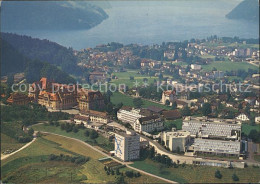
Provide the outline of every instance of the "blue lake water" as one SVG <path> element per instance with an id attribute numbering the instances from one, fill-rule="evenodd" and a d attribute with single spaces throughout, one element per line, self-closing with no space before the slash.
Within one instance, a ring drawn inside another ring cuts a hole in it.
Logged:
<path id="1" fill-rule="evenodd" d="M 105 10 L 110 17 L 97 26 L 89 30 L 65 31 L 61 31 L 57 32 L 53 31 L 11 31 L 17 33 L 54 41 L 62 45 L 76 49 L 80 49 L 84 48 L 93 47 L 97 45 L 112 42 L 119 42 L 125 44 L 133 43 L 144 44 L 150 44 L 159 43 L 170 41 L 177 41 L 188 40 L 192 38 L 205 38 L 212 35 L 225 36 L 238 36 L 241 38 L 258 38 L 259 34 L 259 23 L 240 20 L 230 20 L 225 18 L 225 15 L 233 9 L 241 0 L 174 0 L 170 1 L 132 1 L 128 2 L 116 1 L 110 1 L 112 8 Z"/>

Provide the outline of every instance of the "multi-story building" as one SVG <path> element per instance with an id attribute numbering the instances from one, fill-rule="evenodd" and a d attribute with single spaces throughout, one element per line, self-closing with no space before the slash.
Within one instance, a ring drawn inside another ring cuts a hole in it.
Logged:
<path id="1" fill-rule="evenodd" d="M 220 155 L 239 155 L 240 153 L 240 141 L 229 141 L 221 140 L 207 139 L 195 138 L 193 146 L 194 146 L 194 152 L 197 153 L 217 154 Z"/>
<path id="2" fill-rule="evenodd" d="M 136 120 L 133 127 L 136 132 L 147 132 L 147 133 L 155 131 L 159 131 L 163 129 L 164 128 L 163 123 L 160 117 L 161 116 L 155 115 L 151 115 L 153 116 L 142 117 Z"/>
<path id="3" fill-rule="evenodd" d="M 191 133 L 191 136 L 196 137 L 215 138 L 219 138 L 235 140 L 240 140 L 241 136 L 241 122 L 233 119 L 210 119 L 206 117 L 186 117 L 183 121 L 182 129 Z"/>
<path id="4" fill-rule="evenodd" d="M 129 161 L 139 159 L 140 153 L 140 136 L 134 132 L 130 131 L 126 131 L 125 133 L 115 133 L 115 156 L 124 161 Z"/>
<path id="5" fill-rule="evenodd" d="M 118 120 L 122 121 L 124 123 L 128 123 L 132 125 L 133 125 L 138 118 L 144 117 L 144 116 L 140 114 L 141 109 L 136 109 L 129 107 L 123 107 L 117 112 L 117 116 Z"/>
<path id="6" fill-rule="evenodd" d="M 194 70 L 201 70 L 201 65 L 193 64 L 191 64 L 191 69 Z"/>
<path id="7" fill-rule="evenodd" d="M 99 109 L 104 107 L 104 99 L 102 93 L 98 91 L 89 90 L 81 89 L 78 93 L 77 99 L 78 103 L 78 104 L 80 111 L 86 111 Z"/>
<path id="8" fill-rule="evenodd" d="M 167 100 L 171 103 L 174 101 L 175 97 L 175 91 L 173 90 L 169 90 L 167 91 L 163 91 L 162 96 L 161 102 L 164 104 L 165 104 Z"/>
<path id="9" fill-rule="evenodd" d="M 80 113 L 81 115 L 89 117 L 90 122 L 94 122 L 98 123 L 107 124 L 109 122 L 109 118 L 107 112 L 102 112 L 91 110 L 83 112 Z"/>
<path id="10" fill-rule="evenodd" d="M 29 97 L 26 95 L 22 93 L 14 92 L 16 93 L 11 93 L 9 98 L 7 99 L 7 103 L 11 104 L 20 105 L 25 105 L 29 103 L 30 101 Z"/>
<path id="11" fill-rule="evenodd" d="M 164 132 L 161 134 L 161 138 L 164 142 L 165 146 L 169 148 L 171 152 L 172 151 L 178 151 L 185 152 L 187 146 L 190 141 L 190 133 L 186 131 L 171 131 L 169 132 Z"/>
<path id="12" fill-rule="evenodd" d="M 29 90 L 29 97 L 33 99 L 33 101 L 37 103 L 45 106 L 50 109 L 56 110 L 69 109 L 77 105 L 79 105 L 79 109 L 82 111 L 86 111 L 100 108 L 104 106 L 104 100 L 102 94 L 98 91 L 87 90 L 77 87 L 79 86 L 74 85 L 70 85 L 55 83 L 54 82 L 43 77 L 41 80 L 32 84 Z"/>

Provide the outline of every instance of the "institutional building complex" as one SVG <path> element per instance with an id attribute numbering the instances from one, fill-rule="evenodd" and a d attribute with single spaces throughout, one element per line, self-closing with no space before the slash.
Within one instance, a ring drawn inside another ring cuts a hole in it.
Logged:
<path id="1" fill-rule="evenodd" d="M 78 105 L 81 111 L 87 111 L 92 109 L 97 109 L 104 106 L 104 100 L 102 95 L 99 91 L 95 91 L 83 89 L 78 86 L 74 85 L 68 85 L 56 83 L 53 81 L 43 77 L 40 81 L 34 82 L 31 86 L 29 90 L 29 96 L 32 100 L 34 102 L 42 105 L 49 109 L 58 110 L 69 109 L 73 107 Z"/>
<path id="2" fill-rule="evenodd" d="M 193 137 L 197 137 L 197 136 L 201 137 L 210 138 L 220 138 L 227 139 L 240 140 L 241 136 L 241 122 L 231 119 L 210 119 L 206 117 L 186 117 L 183 121 L 182 129 L 186 131 L 189 131 Z"/>
<path id="3" fill-rule="evenodd" d="M 161 134 L 161 138 L 164 142 L 165 146 L 169 148 L 171 150 L 169 151 L 177 152 L 175 151 L 179 152 L 177 151 L 185 152 L 187 150 L 187 146 L 190 141 L 190 133 L 186 131 L 180 131 L 172 130 L 174 131 L 164 132 Z"/>

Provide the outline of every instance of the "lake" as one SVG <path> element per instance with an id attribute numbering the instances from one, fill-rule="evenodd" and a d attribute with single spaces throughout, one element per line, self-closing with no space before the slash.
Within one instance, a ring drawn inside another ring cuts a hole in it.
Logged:
<path id="1" fill-rule="evenodd" d="M 125 44 L 135 43 L 142 44 L 159 44 L 163 42 L 188 40 L 192 38 L 206 38 L 212 35 L 224 36 L 228 36 L 232 37 L 237 36 L 241 38 L 258 38 L 259 32 L 259 27 L 258 23 L 241 20 L 230 20 L 225 18 L 225 15 L 231 11 L 242 0 L 218 0 L 214 1 L 210 0 L 175 0 L 171 1 L 132 1 L 128 2 L 116 1 L 110 1 L 112 8 L 105 10 L 110 17 L 97 26 L 89 30 L 65 31 L 18 31 L 11 31 L 20 34 L 29 35 L 33 37 L 54 41 L 62 45 L 76 49 L 81 49 L 95 46 L 101 44 L 105 44 L 111 42 L 119 42 Z"/>

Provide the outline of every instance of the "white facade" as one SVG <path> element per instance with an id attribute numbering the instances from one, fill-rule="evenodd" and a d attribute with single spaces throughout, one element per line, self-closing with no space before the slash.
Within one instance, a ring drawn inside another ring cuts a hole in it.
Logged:
<path id="1" fill-rule="evenodd" d="M 165 146 L 169 148 L 171 152 L 172 151 L 177 151 L 178 147 L 180 151 L 184 152 L 186 151 L 186 147 L 187 145 L 190 141 L 190 133 L 186 131 L 172 131 L 170 132 L 163 132 L 161 135 L 161 137 L 165 144 Z"/>
<path id="2" fill-rule="evenodd" d="M 255 118 L 255 122 L 256 124 L 260 124 L 260 116 L 256 117 Z"/>
<path id="3" fill-rule="evenodd" d="M 117 112 L 117 116 L 118 120 L 119 120 L 125 123 L 131 123 L 129 124 L 133 125 L 137 119 L 143 117 L 143 116 L 138 113 L 140 113 L 140 109 L 133 109 L 129 111 L 127 110 L 121 109 Z"/>
<path id="4" fill-rule="evenodd" d="M 201 70 L 201 65 L 193 64 L 191 64 L 191 69 L 194 70 Z"/>
<path id="5" fill-rule="evenodd" d="M 151 116 L 149 117 L 145 117 L 137 119 L 135 123 L 134 122 L 134 127 L 133 127 L 136 132 L 146 132 L 150 133 L 148 132 L 158 131 L 162 130 L 164 128 L 163 123 L 160 117 L 158 116 Z"/>
<path id="6" fill-rule="evenodd" d="M 235 118 L 242 121 L 249 121 L 249 119 L 247 115 L 243 113 L 242 113 Z"/>
<path id="7" fill-rule="evenodd" d="M 211 153 L 220 154 L 226 154 L 239 155 L 240 153 L 240 142 L 238 141 L 230 141 L 218 140 L 206 139 L 196 138 L 193 145 L 194 147 L 194 151 L 197 152 Z"/>
<path id="8" fill-rule="evenodd" d="M 140 136 L 134 132 L 126 131 L 126 133 L 115 133 L 115 156 L 124 161 L 129 161 L 139 159 L 140 155 Z"/>
<path id="9" fill-rule="evenodd" d="M 206 137 L 223 137 L 233 139 L 240 139 L 241 129 L 241 123 L 234 120 L 222 119 L 208 119 L 205 117 L 187 117 L 183 120 L 183 124 L 182 129 L 191 133 L 192 136 L 197 137 L 195 136 Z"/>

